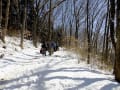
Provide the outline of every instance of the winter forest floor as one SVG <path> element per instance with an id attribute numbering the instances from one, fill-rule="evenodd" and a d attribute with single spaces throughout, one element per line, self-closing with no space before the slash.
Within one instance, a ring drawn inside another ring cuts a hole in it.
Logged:
<path id="1" fill-rule="evenodd" d="M 2 48 L 2 46 L 3 44 L 0 45 L 0 52 L 1 54 L 4 53 L 4 57 L 0 59 L 0 90 L 120 90 L 120 84 L 115 81 L 114 82 L 114 77 L 113 75 L 109 73 L 109 75 L 107 72 L 92 68 L 91 68 L 89 64 L 88 66 L 85 62 L 81 61 L 80 64 L 77 64 L 78 60 L 77 56 L 71 52 L 69 52 L 63 49 L 61 49 L 53 54 L 52 56 L 42 56 L 39 52 L 40 47 L 36 48 L 33 47 L 31 42 L 25 40 L 24 46 L 25 45 L 24 49 L 22 51 L 19 47 L 19 40 L 16 39 L 18 38 L 7 38 L 6 47 L 7 45 L 6 49 Z"/>

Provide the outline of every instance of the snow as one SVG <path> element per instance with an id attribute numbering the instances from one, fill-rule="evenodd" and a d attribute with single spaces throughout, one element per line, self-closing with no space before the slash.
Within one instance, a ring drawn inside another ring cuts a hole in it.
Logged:
<path id="1" fill-rule="evenodd" d="M 62 48 L 51 56 L 41 56 L 43 55 L 39 54 L 40 44 L 38 48 L 34 48 L 31 41 L 24 40 L 24 50 L 20 49 L 19 44 L 20 41 L 19 38 L 13 38 L 7 37 L 5 46 L 1 41 L 0 50 L 0 54 L 3 54 L 4 52 L 4 57 L 0 59 L 0 90 L 120 90 L 120 84 L 115 81 L 114 82 L 114 77 L 113 75 L 109 73 L 109 74 L 103 71 L 96 69 L 90 67 L 90 65 L 87 65 L 85 62 L 81 61 L 80 64 L 77 63 L 78 61 L 77 55 Z M 1 47 L 6 46 L 6 49 L 5 49 Z"/>

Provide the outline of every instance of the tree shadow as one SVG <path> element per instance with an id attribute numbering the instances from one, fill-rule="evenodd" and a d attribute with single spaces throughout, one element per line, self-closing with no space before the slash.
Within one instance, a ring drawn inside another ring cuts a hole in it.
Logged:
<path id="1" fill-rule="evenodd" d="M 54 70 L 48 70 L 49 68 L 58 64 L 62 62 L 60 61 L 55 63 L 51 65 L 48 65 L 55 59 L 52 59 L 48 62 L 47 63 L 45 67 L 36 69 L 37 70 L 34 70 L 38 72 L 32 72 L 32 74 L 28 75 L 24 75 L 20 77 L 9 80 L 4 80 L 0 81 L 0 85 L 2 85 L 6 87 L 3 89 L 11 89 L 11 90 L 15 88 L 19 88 L 25 86 L 25 85 L 29 85 L 33 83 L 39 84 L 40 85 L 36 85 L 43 90 L 45 90 L 43 88 L 45 88 L 43 87 L 44 81 L 44 76 L 46 76 L 48 72 L 49 75 L 50 72 L 54 72 Z M 19 82 L 19 85 L 13 85 L 15 84 L 8 86 L 6 85 L 13 83 L 14 83 L 20 80 L 27 79 L 25 78 L 29 79 L 29 78 L 34 76 L 38 76 L 38 80 L 34 82 L 32 82 L 30 81 L 25 84 L 20 84 Z M 11 60 L 13 61 L 15 60 L 13 60 L 11 58 L 10 62 Z M 41 89 L 39 89 L 37 90 L 41 90 Z"/>
<path id="2" fill-rule="evenodd" d="M 120 90 L 120 84 L 114 81 L 113 82 L 113 83 L 107 85 L 101 88 L 101 90 Z M 117 88 L 119 89 L 114 89 Z"/>
<path id="3" fill-rule="evenodd" d="M 10 83 L 12 83 L 16 82 L 20 80 L 24 80 L 25 78 L 29 79 L 31 77 L 37 76 L 37 80 L 35 81 L 28 81 L 27 83 L 23 84 L 20 83 L 16 85 L 12 85 L 8 87 L 3 88 L 6 89 L 11 89 L 11 90 L 16 88 L 20 88 L 27 85 L 28 86 L 30 86 L 32 84 L 36 84 L 36 89 L 33 90 L 45 90 L 46 86 L 45 88 L 45 82 L 56 79 L 62 80 L 66 80 L 81 81 L 85 81 L 81 84 L 76 86 L 76 87 L 69 88 L 66 90 L 77 90 L 86 86 L 88 86 L 93 83 L 97 83 L 99 81 L 109 80 L 105 78 L 80 78 L 79 76 L 75 78 L 75 77 L 62 76 L 62 73 L 61 74 L 60 76 L 49 77 L 45 77 L 52 73 L 58 72 L 73 72 L 73 73 L 77 71 L 77 72 L 86 71 L 93 72 L 88 70 L 89 69 L 82 68 L 78 68 L 72 67 L 68 69 L 69 68 L 61 68 L 54 70 L 50 69 L 50 65 L 48 68 L 47 64 L 41 71 L 39 67 L 37 71 L 38 72 L 34 72 L 30 75 L 26 75 L 25 77 L 25 75 L 21 77 L 15 79 L 3 81 L 3 82 L 4 83 L 0 82 L 0 85 L 4 85 L 4 86 Z M 106 86 L 101 89 L 102 90 L 113 90 L 108 88 L 113 88 L 119 85 L 110 84 Z M 93 73 L 95 73 L 94 71 Z M 98 73 L 99 75 L 99 72 Z"/>
<path id="4" fill-rule="evenodd" d="M 12 59 L 6 58 L 5 58 L 0 61 L 2 64 L 1 63 L 0 68 L 3 68 L 14 63 L 16 63 L 16 61 Z"/>
<path id="5" fill-rule="evenodd" d="M 76 90 L 81 89 L 94 83 L 96 83 L 100 81 L 109 80 L 109 81 L 111 80 L 104 78 L 97 78 L 81 77 L 77 76 L 77 77 L 68 76 L 67 74 L 72 73 L 83 72 L 88 72 L 98 74 L 104 74 L 101 72 L 93 70 L 89 70 L 88 68 L 78 67 L 80 68 L 76 67 L 63 67 L 55 69 L 53 69 L 53 67 L 64 62 L 66 62 L 67 59 L 68 60 L 69 60 L 67 56 L 67 58 L 63 57 L 65 60 L 59 61 L 55 61 L 57 62 L 51 63 L 55 60 L 53 55 L 50 60 L 47 62 L 45 66 L 38 68 L 33 71 L 32 70 L 29 74 L 21 76 L 17 78 L 14 78 L 10 80 L 4 80 L 0 81 L 0 85 L 4 86 L 3 89 L 8 89 L 12 90 L 17 88 L 21 88 L 22 87 L 27 86 L 31 87 L 32 84 L 35 85 L 33 90 L 46 90 L 45 82 L 52 81 L 50 80 L 55 80 L 57 79 L 62 81 L 63 80 L 68 80 L 79 81 L 83 81 L 83 83 L 80 83 L 80 84 L 70 88 L 70 87 L 65 90 Z M 107 85 L 106 85 L 100 89 L 103 90 L 112 90 L 112 89 L 117 87 L 120 86 L 120 84 L 117 84 L 111 83 Z M 60 75 L 52 76 L 51 77 L 48 75 L 52 74 L 55 74 L 56 73 L 61 73 Z M 62 72 L 66 72 L 67 73 L 64 77 L 62 74 Z M 31 77 L 36 77 L 36 79 L 31 79 Z M 24 80 L 26 80 L 27 79 L 26 83 Z M 44 59 L 48 58 L 50 57 L 47 57 Z M 30 57 L 33 58 L 33 56 Z M 113 82 L 115 81 L 110 81 L 112 82 Z M 61 57 L 57 57 L 60 58 L 61 58 Z M 19 82 L 20 81 L 22 82 Z"/>

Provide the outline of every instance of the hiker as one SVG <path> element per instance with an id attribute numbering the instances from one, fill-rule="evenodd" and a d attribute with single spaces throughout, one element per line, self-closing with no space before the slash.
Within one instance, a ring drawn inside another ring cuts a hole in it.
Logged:
<path id="1" fill-rule="evenodd" d="M 47 46 L 45 42 L 43 42 L 41 46 L 40 53 L 46 56 Z"/>
<path id="2" fill-rule="evenodd" d="M 56 51 L 56 44 L 53 40 L 51 43 L 51 47 L 53 51 Z"/>
<path id="3" fill-rule="evenodd" d="M 56 47 L 55 51 L 59 50 L 59 43 L 57 41 L 56 46 Z"/>

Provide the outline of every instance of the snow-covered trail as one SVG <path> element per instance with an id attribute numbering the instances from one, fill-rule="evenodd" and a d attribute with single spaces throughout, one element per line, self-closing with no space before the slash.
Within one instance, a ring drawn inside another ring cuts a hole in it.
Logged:
<path id="1" fill-rule="evenodd" d="M 10 55 L 5 56 L 4 58 L 0 60 L 0 90 L 120 90 L 120 84 L 119 84 L 116 82 L 114 80 L 112 75 L 108 75 L 104 73 L 97 70 L 91 70 L 91 68 L 84 63 L 82 62 L 79 64 L 77 64 L 77 57 L 71 53 L 66 51 L 62 50 L 56 52 L 51 56 L 43 56 L 39 54 L 39 50 L 34 48 L 35 49 L 26 49 L 21 52 L 16 52 Z"/>

